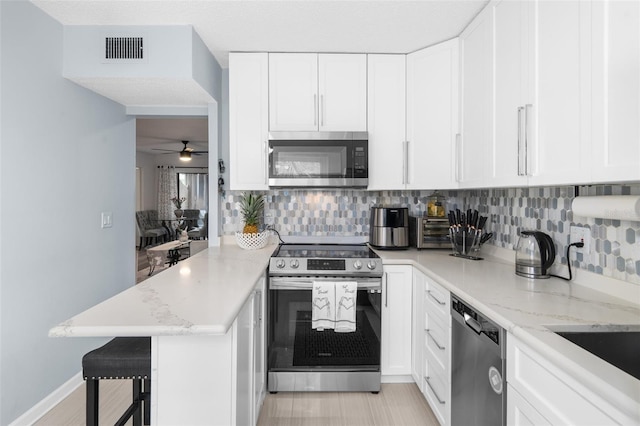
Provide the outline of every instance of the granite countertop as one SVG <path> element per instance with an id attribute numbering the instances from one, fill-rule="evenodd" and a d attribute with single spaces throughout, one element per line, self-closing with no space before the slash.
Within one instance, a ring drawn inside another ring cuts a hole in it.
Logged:
<path id="1" fill-rule="evenodd" d="M 635 330 L 640 323 L 640 305 L 596 291 L 578 284 L 555 278 L 533 280 L 516 276 L 513 262 L 487 256 L 481 262 L 449 256 L 450 251 L 440 250 L 411 250 L 389 251 L 376 250 L 386 264 L 403 264 L 415 266 L 433 280 L 472 306 L 548 359 L 559 368 L 627 414 L 631 418 L 640 420 L 640 381 L 575 345 L 549 330 L 546 326 L 590 325 L 628 325 Z"/>
<path id="2" fill-rule="evenodd" d="M 119 336 L 192 335 L 223 335 L 228 331 L 261 276 L 265 273 L 269 258 L 277 246 L 270 245 L 258 250 L 244 250 L 233 244 L 211 247 L 136 285 L 52 328 L 48 334 L 53 337 L 94 336 L 114 337 Z"/>

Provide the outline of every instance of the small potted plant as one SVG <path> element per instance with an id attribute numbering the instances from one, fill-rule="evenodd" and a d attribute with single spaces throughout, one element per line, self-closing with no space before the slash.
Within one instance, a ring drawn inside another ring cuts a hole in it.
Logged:
<path id="1" fill-rule="evenodd" d="M 181 218 L 183 215 L 182 204 L 186 201 L 186 197 L 181 197 L 179 198 L 176 196 L 171 199 L 171 200 L 176 208 L 174 211 L 174 215 L 175 214 L 177 218 Z"/>
<path id="2" fill-rule="evenodd" d="M 257 249 L 265 246 L 268 239 L 268 231 L 259 232 L 258 226 L 264 209 L 264 196 L 251 193 L 243 193 L 240 197 L 239 205 L 241 214 L 244 220 L 243 232 L 236 232 L 236 239 L 240 247 L 247 249 Z"/>

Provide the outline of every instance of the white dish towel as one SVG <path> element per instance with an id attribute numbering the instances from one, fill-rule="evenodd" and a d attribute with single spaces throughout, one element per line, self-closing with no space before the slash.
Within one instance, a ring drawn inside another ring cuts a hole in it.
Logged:
<path id="1" fill-rule="evenodd" d="M 335 288 L 336 290 L 335 282 L 327 281 L 314 281 L 312 291 L 312 329 L 320 331 L 327 329 L 334 329 L 335 325 Z"/>
<path id="2" fill-rule="evenodd" d="M 335 332 L 356 332 L 356 316 L 357 294 L 357 282 L 337 282 L 335 290 L 336 310 Z"/>

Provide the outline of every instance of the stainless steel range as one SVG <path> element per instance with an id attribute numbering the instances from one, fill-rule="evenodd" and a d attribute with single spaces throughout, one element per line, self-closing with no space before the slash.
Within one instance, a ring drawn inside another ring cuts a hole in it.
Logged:
<path id="1" fill-rule="evenodd" d="M 366 244 L 282 244 L 271 258 L 268 273 L 268 341 L 267 354 L 268 388 L 269 392 L 288 391 L 365 391 L 378 392 L 380 388 L 380 349 L 382 261 Z"/>

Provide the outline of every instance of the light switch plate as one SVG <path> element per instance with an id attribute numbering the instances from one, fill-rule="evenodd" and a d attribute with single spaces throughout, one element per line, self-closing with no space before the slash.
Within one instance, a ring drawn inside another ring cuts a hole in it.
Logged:
<path id="1" fill-rule="evenodd" d="M 570 243 L 579 242 L 583 241 L 584 245 L 582 248 L 574 247 L 575 252 L 590 253 L 591 233 L 589 228 L 573 225 L 570 230 Z"/>
<path id="2" fill-rule="evenodd" d="M 101 227 L 104 228 L 111 228 L 113 225 L 113 216 L 112 212 L 102 212 L 101 217 Z"/>

